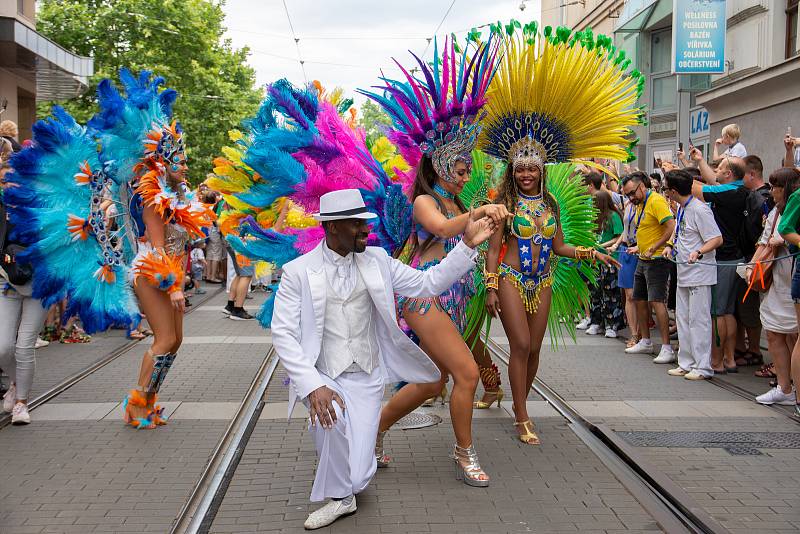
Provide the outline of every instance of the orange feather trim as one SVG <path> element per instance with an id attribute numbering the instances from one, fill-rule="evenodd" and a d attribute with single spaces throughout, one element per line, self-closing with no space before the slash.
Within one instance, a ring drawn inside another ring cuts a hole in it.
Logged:
<path id="1" fill-rule="evenodd" d="M 153 251 L 145 254 L 141 259 L 137 261 L 134 268 L 135 272 L 135 283 L 138 283 L 140 277 L 145 279 L 148 283 L 163 291 L 170 293 L 183 290 L 183 281 L 184 277 L 183 260 L 181 256 L 172 256 L 163 251 Z"/>
<path id="2" fill-rule="evenodd" d="M 205 238 L 202 228 L 210 226 L 216 217 L 213 211 L 206 205 L 199 202 L 183 203 L 175 207 L 174 197 L 164 193 L 161 183 L 162 169 L 156 168 L 150 170 L 140 178 L 136 191 L 142 198 L 144 205 L 152 207 L 165 223 L 174 222 L 185 228 L 191 238 Z"/>
<path id="3" fill-rule="evenodd" d="M 105 264 L 95 272 L 95 276 L 98 280 L 102 280 L 107 283 L 111 284 L 116 281 L 116 274 L 112 265 Z"/>
<path id="4" fill-rule="evenodd" d="M 90 184 L 93 173 L 88 161 L 84 161 L 79 167 L 81 172 L 75 174 L 74 176 L 75 182 L 79 185 L 88 185 Z"/>
<path id="5" fill-rule="evenodd" d="M 87 240 L 89 233 L 89 226 L 87 220 L 73 215 L 69 215 L 68 220 L 67 229 L 72 235 L 72 240 L 75 241 L 79 239 L 82 240 Z"/>

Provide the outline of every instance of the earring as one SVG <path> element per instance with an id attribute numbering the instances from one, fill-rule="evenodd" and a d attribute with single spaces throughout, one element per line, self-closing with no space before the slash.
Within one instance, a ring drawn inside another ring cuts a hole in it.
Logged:
<path id="1" fill-rule="evenodd" d="M 175 164 L 173 164 L 172 166 L 171 164 L 171 169 L 173 172 L 177 172 L 179 170 L 179 166 Z"/>

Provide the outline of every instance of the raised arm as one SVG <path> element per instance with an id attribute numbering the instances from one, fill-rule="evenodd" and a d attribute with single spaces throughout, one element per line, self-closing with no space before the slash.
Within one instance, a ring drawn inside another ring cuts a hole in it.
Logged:
<path id="1" fill-rule="evenodd" d="M 695 147 L 693 147 L 690 152 L 690 157 L 700 171 L 701 177 L 706 184 L 713 185 L 717 184 L 717 181 L 715 172 L 705 160 L 700 150 Z"/>
<path id="2" fill-rule="evenodd" d="M 470 216 L 468 212 L 449 219 L 441 212 L 434 199 L 428 195 L 420 195 L 414 202 L 413 212 L 415 221 L 422 225 L 426 231 L 440 238 L 447 239 L 464 233 Z M 472 210 L 472 218 L 479 219 L 488 215 L 496 224 L 500 224 L 508 215 L 506 208 L 500 204 L 489 204 L 477 207 Z"/>
<path id="3" fill-rule="evenodd" d="M 425 271 L 417 270 L 393 258 L 389 258 L 389 268 L 395 293 L 412 298 L 434 296 L 442 293 L 474 267 L 477 254 L 476 247 L 488 239 L 497 227 L 487 216 L 478 220 L 470 219 L 464 230 L 464 237 L 456 246 L 439 264 Z"/>
<path id="4" fill-rule="evenodd" d="M 783 165 L 785 167 L 795 167 L 794 154 L 796 142 L 799 140 L 789 135 L 786 135 L 784 138 L 785 156 L 784 154 Z"/>

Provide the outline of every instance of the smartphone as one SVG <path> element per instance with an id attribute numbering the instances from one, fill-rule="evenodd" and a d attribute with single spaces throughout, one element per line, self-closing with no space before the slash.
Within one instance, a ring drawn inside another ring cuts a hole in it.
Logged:
<path id="1" fill-rule="evenodd" d="M 684 143 L 680 142 L 678 144 L 678 150 L 681 152 L 683 152 L 683 144 Z"/>

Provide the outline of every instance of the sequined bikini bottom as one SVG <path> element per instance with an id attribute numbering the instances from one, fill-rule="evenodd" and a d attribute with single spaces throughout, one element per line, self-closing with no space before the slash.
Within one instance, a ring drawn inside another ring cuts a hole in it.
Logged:
<path id="1" fill-rule="evenodd" d="M 522 273 L 504 263 L 501 263 L 498 270 L 499 277 L 504 279 L 515 287 L 518 291 L 527 312 L 533 314 L 536 310 L 540 302 L 540 295 L 542 291 L 548 287 L 552 286 L 553 280 L 550 271 L 539 275 Z"/>
<path id="2" fill-rule="evenodd" d="M 475 294 L 474 280 L 472 270 L 457 281 L 446 291 L 438 296 L 410 298 L 397 295 L 397 303 L 399 323 L 402 330 L 413 340 L 418 343 L 418 338 L 411 330 L 404 319 L 404 313 L 409 312 L 424 315 L 433 306 L 447 314 L 462 335 L 466 327 L 466 308 L 470 298 Z M 439 259 L 429 261 L 420 266 L 416 267 L 418 270 L 425 271 L 440 263 Z"/>

